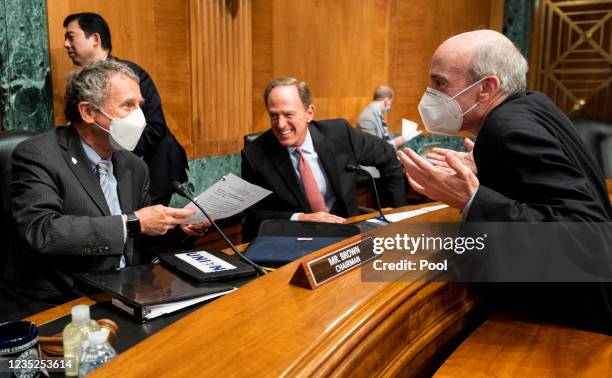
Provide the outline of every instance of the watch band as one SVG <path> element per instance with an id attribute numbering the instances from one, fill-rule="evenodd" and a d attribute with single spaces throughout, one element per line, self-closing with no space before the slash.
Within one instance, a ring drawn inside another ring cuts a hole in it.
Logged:
<path id="1" fill-rule="evenodd" d="M 139 219 L 138 219 L 134 213 L 128 213 L 127 215 L 127 219 L 126 226 L 129 238 L 130 237 L 134 237 L 140 234 L 141 232 L 141 228 Z"/>

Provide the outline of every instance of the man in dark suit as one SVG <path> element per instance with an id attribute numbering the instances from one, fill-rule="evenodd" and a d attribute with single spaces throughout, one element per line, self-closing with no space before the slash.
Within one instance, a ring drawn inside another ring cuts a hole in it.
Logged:
<path id="1" fill-rule="evenodd" d="M 142 157 L 149 167 L 151 178 L 151 182 L 149 190 L 152 204 L 168 205 L 172 196 L 173 191 L 171 185 L 172 181 L 186 182 L 187 178 L 186 170 L 188 169 L 186 152 L 168 128 L 163 113 L 161 99 L 153 81 L 146 71 L 133 62 L 119 59 L 110 55 L 112 50 L 112 44 L 110 30 L 106 22 L 100 15 L 93 13 L 78 13 L 67 16 L 62 24 L 66 28 L 64 46 L 67 50 L 68 55 L 75 65 L 82 66 L 97 60 L 117 60 L 128 65 L 140 79 L 140 90 L 145 101 L 142 107 L 147 123 L 147 127 L 133 152 Z"/>
<path id="2" fill-rule="evenodd" d="M 356 188 L 356 173 L 346 170 L 347 165 L 369 165 L 378 168 L 384 181 L 387 194 L 394 207 L 405 205 L 404 178 L 392 147 L 380 139 L 353 129 L 347 121 L 342 119 L 313 121 L 315 110 L 307 84 L 292 78 L 280 78 L 271 81 L 265 89 L 264 98 L 271 121 L 271 129 L 264 133 L 242 151 L 242 178 L 270 190 L 274 193 L 254 206 L 246 219 L 247 236 L 252 235 L 261 221 L 270 218 L 339 223 L 343 222 L 345 217 L 357 215 Z"/>
<path id="3" fill-rule="evenodd" d="M 425 126 L 431 132 L 451 134 L 464 130 L 478 135 L 473 152 L 461 153 L 438 149 L 426 161 L 410 150 L 398 153 L 405 167 L 410 183 L 417 191 L 461 210 L 465 219 L 471 221 L 584 221 L 607 222 L 612 221 L 612 210 L 601 170 L 583 145 L 570 120 L 543 94 L 535 92 L 525 92 L 527 67 L 526 61 L 510 41 L 500 33 L 488 30 L 481 30 L 456 36 L 443 43 L 433 56 L 430 72 L 431 84 L 418 107 Z"/>
<path id="4" fill-rule="evenodd" d="M 21 245 L 10 253 L 2 282 L 3 288 L 19 300 L 45 306 L 66 301 L 76 296 L 72 289 L 73 273 L 115 268 L 141 263 L 139 253 L 140 235 L 162 235 L 182 224 L 196 212 L 191 209 L 174 209 L 160 205 L 150 206 L 148 169 L 142 160 L 126 150 L 134 147 L 144 127 L 144 120 L 140 106 L 143 100 L 138 85 L 138 78 L 128 66 L 117 62 L 97 61 L 71 74 L 67 82 L 65 114 L 71 125 L 53 129 L 19 144 L 14 150 L 12 163 L 13 179 L 11 185 L 12 207 L 18 238 Z M 205 224 L 181 226 L 188 235 L 200 235 Z"/>
<path id="5" fill-rule="evenodd" d="M 475 145 L 466 141 L 466 147 L 474 149 L 466 153 L 438 149 L 425 160 L 410 150 L 398 152 L 412 188 L 432 198 L 444 202 L 462 211 L 462 217 L 468 222 L 527 222 L 533 226 L 535 222 L 585 222 L 580 235 L 574 239 L 562 231 L 551 235 L 534 235 L 526 225 L 521 234 L 506 234 L 509 244 L 516 246 L 515 240 L 525 240 L 524 248 L 528 250 L 531 244 L 546 245 L 542 240 L 561 239 L 570 243 L 554 249 L 541 248 L 530 250 L 541 264 L 522 267 L 524 271 L 536 271 L 538 276 L 527 276 L 538 282 L 568 253 L 574 262 L 589 261 L 588 271 L 603 271 L 610 268 L 609 225 L 612 220 L 612 210 L 601 170 L 583 145 L 570 120 L 542 93 L 526 91 L 527 62 L 512 42 L 500 33 L 488 30 L 481 30 L 458 35 L 444 42 L 435 52 L 430 69 L 431 83 L 418 107 L 428 131 L 451 134 L 464 130 L 477 134 Z M 590 283 L 532 283 L 495 286 L 496 298 L 505 310 L 527 312 L 553 320 L 612 333 L 612 296 L 609 284 L 599 284 L 600 277 Z M 490 228 L 495 223 L 478 223 Z M 588 241 L 589 248 L 581 248 Z"/>

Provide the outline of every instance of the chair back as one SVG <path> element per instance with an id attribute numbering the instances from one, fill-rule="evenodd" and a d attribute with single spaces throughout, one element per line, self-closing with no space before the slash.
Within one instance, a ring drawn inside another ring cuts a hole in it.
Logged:
<path id="1" fill-rule="evenodd" d="M 244 135 L 243 139 L 244 147 L 245 147 L 259 137 L 262 133 L 260 132 L 258 133 L 253 133 Z"/>
<path id="2" fill-rule="evenodd" d="M 9 251 L 14 241 L 14 227 L 11 210 L 11 206 L 10 183 L 12 179 L 12 154 L 15 147 L 23 141 L 36 134 L 30 131 L 5 131 L 0 133 L 0 228 L 6 236 L 8 234 L 8 240 L 2 240 L 0 248 L 0 279 L 4 271 L 4 265 Z"/>
<path id="3" fill-rule="evenodd" d="M 612 146 L 612 123 L 606 122 L 584 117 L 571 119 L 576 127 L 578 134 L 602 169 L 606 178 L 612 178 L 612 151 L 610 150 Z"/>

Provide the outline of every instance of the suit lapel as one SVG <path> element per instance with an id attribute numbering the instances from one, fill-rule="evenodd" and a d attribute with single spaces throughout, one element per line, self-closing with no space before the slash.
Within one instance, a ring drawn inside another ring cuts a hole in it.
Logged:
<path id="1" fill-rule="evenodd" d="M 73 127 L 69 126 L 59 131 L 59 142 L 64 151 L 62 152 L 63 157 L 75 176 L 103 215 L 111 215 L 109 208 L 101 188 L 99 182 L 83 149 L 79 135 Z"/>
<path id="2" fill-rule="evenodd" d="M 126 168 L 126 159 L 122 154 L 115 152 L 113 155 L 113 173 L 117 180 L 117 189 L 120 206 L 123 212 L 126 213 L 133 211 L 132 196 L 132 172 Z"/>
<path id="3" fill-rule="evenodd" d="M 310 205 L 303 190 L 290 159 L 287 148 L 278 143 L 275 136 L 271 135 L 273 139 L 272 143 L 268 143 L 268 147 L 271 151 L 269 155 L 273 164 L 278 171 L 281 178 L 285 183 L 290 192 L 292 193 L 296 201 L 305 212 L 312 212 Z"/>
<path id="4" fill-rule="evenodd" d="M 336 165 L 336 158 L 332 147 L 326 142 L 323 134 L 319 132 L 317 128 L 309 126 L 309 129 L 315 150 L 319 158 L 319 162 L 321 163 L 336 197 L 336 201 L 340 203 L 346 210 L 346 205 L 343 198 L 339 177 L 338 167 Z"/>
<path id="5" fill-rule="evenodd" d="M 115 152 L 113 155 L 113 173 L 117 181 L 117 193 L 122 213 L 126 214 L 134 211 L 132 199 L 132 173 L 126 166 L 127 162 L 125 156 L 121 153 Z M 128 266 L 133 265 L 135 260 L 134 255 L 133 239 L 128 237 L 126 241 L 125 248 L 126 263 Z"/>

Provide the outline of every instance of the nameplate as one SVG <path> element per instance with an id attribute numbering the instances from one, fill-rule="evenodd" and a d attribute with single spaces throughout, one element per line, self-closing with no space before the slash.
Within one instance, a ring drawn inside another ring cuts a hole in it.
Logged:
<path id="1" fill-rule="evenodd" d="M 290 282 L 291 284 L 311 289 L 315 289 L 319 286 L 344 274 L 377 256 L 373 251 L 373 244 L 371 236 L 342 248 L 322 254 L 316 254 L 304 261 L 299 265 Z"/>

